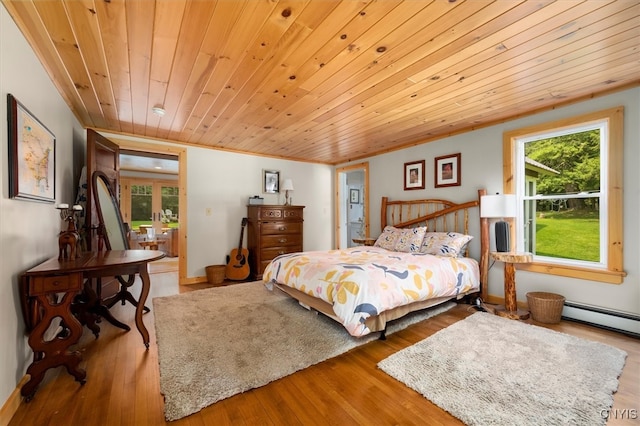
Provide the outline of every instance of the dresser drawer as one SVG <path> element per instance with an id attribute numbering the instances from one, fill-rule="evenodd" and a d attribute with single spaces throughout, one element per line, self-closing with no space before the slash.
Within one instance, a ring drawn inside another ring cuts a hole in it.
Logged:
<path id="1" fill-rule="evenodd" d="M 263 222 L 261 225 L 261 233 L 265 236 L 271 234 L 302 234 L 303 223 L 297 222 Z"/>
<path id="2" fill-rule="evenodd" d="M 262 243 L 263 247 L 267 247 L 290 246 L 294 245 L 301 246 L 301 237 L 298 233 L 294 234 L 283 234 L 263 235 L 262 239 Z"/>
<path id="3" fill-rule="evenodd" d="M 276 257 L 283 254 L 290 253 L 298 252 L 302 251 L 302 245 L 297 245 L 293 246 L 283 247 L 285 246 L 263 248 L 261 251 L 261 261 L 267 263 Z"/>
<path id="4" fill-rule="evenodd" d="M 296 207 L 286 207 L 274 206 L 272 207 L 261 207 L 259 211 L 258 219 L 261 220 L 275 219 L 296 220 L 303 220 L 303 212 L 302 208 Z"/>
<path id="5" fill-rule="evenodd" d="M 75 291 L 79 291 L 81 289 L 82 281 L 82 272 L 73 274 L 54 276 L 32 276 L 29 280 L 29 294 L 33 296 L 51 293 Z"/>
<path id="6" fill-rule="evenodd" d="M 273 207 L 275 208 L 272 208 L 264 207 L 260 209 L 259 214 L 259 219 L 263 220 L 268 219 L 279 219 L 283 218 L 283 212 L 281 208 Z"/>

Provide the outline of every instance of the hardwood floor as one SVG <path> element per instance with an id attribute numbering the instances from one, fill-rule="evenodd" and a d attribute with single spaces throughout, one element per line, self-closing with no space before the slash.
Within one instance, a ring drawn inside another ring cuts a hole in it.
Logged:
<path id="1" fill-rule="evenodd" d="M 419 341 L 471 314 L 469 306 L 459 305 L 452 310 L 389 336 L 386 341 L 376 341 L 257 389 L 231 397 L 188 417 L 171 423 L 177 425 L 235 425 L 356 424 L 449 425 L 462 423 L 417 393 L 391 378 L 376 367 L 377 362 L 401 349 Z M 48 371 L 33 400 L 28 403 L 22 402 L 9 425 L 164 425 L 163 400 L 159 386 L 158 358 L 152 312 L 145 315 L 145 323 L 151 335 L 151 345 L 147 352 L 135 327 L 132 305 L 113 307 L 113 314 L 133 327 L 128 333 L 102 322 L 100 338 L 95 339 L 87 329 L 77 347 L 83 354 L 82 366 L 87 372 L 87 383 L 82 387 L 62 368 Z M 625 350 L 628 355 L 612 411 L 635 410 L 636 416 L 640 416 L 640 340 L 617 333 L 575 323 L 563 321 L 548 328 L 583 338 L 602 342 Z M 195 289 L 177 287 L 177 273 L 152 274 L 152 292 L 146 305 L 151 307 L 151 298 Z M 608 425 L 637 424 L 640 420 L 612 419 Z"/>

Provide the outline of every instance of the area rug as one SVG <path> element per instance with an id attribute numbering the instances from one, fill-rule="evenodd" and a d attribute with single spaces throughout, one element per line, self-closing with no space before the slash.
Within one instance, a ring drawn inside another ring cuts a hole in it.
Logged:
<path id="1" fill-rule="evenodd" d="M 618 389 L 618 378 L 622 371 L 627 353 L 608 345 L 586 340 L 540 327 L 503 318 L 487 313 L 476 313 L 391 356 L 378 363 L 379 368 L 424 396 L 468 425 L 597 425 L 606 423 L 606 412 L 613 404 L 613 393 Z"/>
<path id="2" fill-rule="evenodd" d="M 156 335 L 159 357 L 161 391 L 165 398 L 165 418 L 170 421 L 184 417 L 225 398 L 266 384 L 378 338 L 379 332 L 355 339 L 339 324 L 333 320 L 303 308 L 295 301 L 277 290 L 268 291 L 261 281 L 220 287 L 153 299 Z M 409 315 L 388 325 L 386 335 L 449 309 L 456 303 L 450 302 L 435 308 Z"/>

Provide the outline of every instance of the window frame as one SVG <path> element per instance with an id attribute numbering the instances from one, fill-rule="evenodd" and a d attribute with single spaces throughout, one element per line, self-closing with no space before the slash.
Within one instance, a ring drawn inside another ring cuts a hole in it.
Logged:
<path id="1" fill-rule="evenodd" d="M 610 109 L 508 131 L 503 134 L 503 193 L 514 195 L 519 184 L 517 170 L 519 165 L 517 156 L 518 140 L 555 132 L 560 130 L 603 121 L 607 122 L 608 134 L 604 137 L 608 140 L 607 149 L 601 160 L 601 168 L 606 174 L 605 180 L 607 205 L 601 209 L 607 230 L 607 241 L 603 241 L 607 253 L 604 268 L 600 266 L 595 267 L 555 262 L 546 262 L 535 259 L 531 264 L 517 264 L 518 269 L 535 272 L 575 278 L 613 284 L 621 284 L 626 274 L 623 268 L 623 150 L 624 145 L 623 132 L 623 121 L 624 109 L 622 106 Z M 523 244 L 516 238 L 521 238 L 521 233 L 511 226 L 511 239 L 516 242 L 516 247 L 522 248 Z M 522 223 L 523 209 L 519 205 L 517 223 Z"/>

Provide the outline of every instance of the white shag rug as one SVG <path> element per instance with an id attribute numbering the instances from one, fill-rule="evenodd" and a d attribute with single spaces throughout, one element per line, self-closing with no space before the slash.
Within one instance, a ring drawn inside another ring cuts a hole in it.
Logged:
<path id="1" fill-rule="evenodd" d="M 611 408 L 627 353 L 605 344 L 586 340 L 540 327 L 503 318 L 487 313 L 476 313 L 391 356 L 378 363 L 379 368 L 424 396 L 468 425 L 604 425 L 607 419 L 602 413 Z"/>
<path id="2" fill-rule="evenodd" d="M 379 338 L 379 332 L 358 339 L 350 336 L 343 326 L 331 319 L 307 310 L 278 290 L 270 291 L 259 281 L 190 292 L 173 296 L 154 298 L 153 303 L 160 369 L 160 389 L 165 398 L 165 418 L 170 421 L 180 419 L 225 398 L 261 386 L 305 368 L 348 351 L 353 348 Z M 388 334 L 452 308 L 456 303 L 449 302 L 437 307 L 414 313 L 387 325 Z"/>

